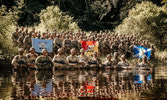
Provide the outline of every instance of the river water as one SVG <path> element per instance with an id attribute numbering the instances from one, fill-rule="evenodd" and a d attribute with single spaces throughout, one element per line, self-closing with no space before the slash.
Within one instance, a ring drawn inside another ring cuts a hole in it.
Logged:
<path id="1" fill-rule="evenodd" d="M 72 100 L 126 100 L 167 100 L 167 68 L 163 67 L 157 67 L 152 70 L 123 70 L 119 71 L 111 70 L 63 70 L 59 71 L 43 70 L 31 70 L 13 71 L 10 69 L 5 68 L 1 68 L 0 73 L 0 100 L 26 100 L 24 99 L 31 100 L 58 100 L 56 99 L 65 100 L 69 99 Z"/>

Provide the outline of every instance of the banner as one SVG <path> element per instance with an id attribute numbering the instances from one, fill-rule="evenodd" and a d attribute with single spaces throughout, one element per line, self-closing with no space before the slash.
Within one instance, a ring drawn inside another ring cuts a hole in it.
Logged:
<path id="1" fill-rule="evenodd" d="M 82 41 L 81 39 L 81 44 L 83 49 L 85 50 L 85 54 L 88 55 L 93 55 L 93 52 L 97 52 L 98 54 L 98 41 Z"/>
<path id="2" fill-rule="evenodd" d="M 45 49 L 50 53 L 54 52 L 53 51 L 53 40 L 41 39 L 32 38 L 32 47 L 35 48 L 35 52 L 41 53 L 42 49 Z"/>
<path id="3" fill-rule="evenodd" d="M 138 46 L 135 45 L 133 48 L 134 52 L 134 57 L 141 58 L 143 57 L 144 54 L 147 58 L 148 59 L 150 59 L 151 55 L 151 49 L 149 48 Z"/>

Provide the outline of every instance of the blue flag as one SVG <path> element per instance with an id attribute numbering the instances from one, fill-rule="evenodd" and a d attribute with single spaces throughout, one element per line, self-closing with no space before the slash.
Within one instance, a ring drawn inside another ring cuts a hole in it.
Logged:
<path id="1" fill-rule="evenodd" d="M 32 47 L 35 48 L 35 52 L 41 53 L 42 49 L 45 49 L 50 53 L 54 52 L 53 51 L 53 40 L 41 39 L 32 38 Z"/>
<path id="2" fill-rule="evenodd" d="M 135 45 L 133 48 L 134 50 L 134 57 L 141 58 L 145 55 L 147 58 L 148 59 L 150 59 L 151 55 L 151 49 L 149 48 L 138 46 Z"/>

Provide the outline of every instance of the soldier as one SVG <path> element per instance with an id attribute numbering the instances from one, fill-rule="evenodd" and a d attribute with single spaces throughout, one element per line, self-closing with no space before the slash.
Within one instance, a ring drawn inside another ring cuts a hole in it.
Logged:
<path id="1" fill-rule="evenodd" d="M 129 64 L 126 60 L 126 56 L 123 54 L 121 57 L 121 61 L 118 62 L 117 66 L 124 68 L 129 67 Z"/>
<path id="2" fill-rule="evenodd" d="M 76 53 L 76 51 L 74 47 L 72 50 L 71 48 L 71 56 L 70 54 L 67 58 L 67 62 L 68 64 L 74 66 L 72 67 L 77 67 L 78 63 L 79 65 L 79 60 L 77 56 L 75 55 Z"/>
<path id="3" fill-rule="evenodd" d="M 72 48 L 73 46 L 76 50 L 77 56 L 79 53 L 79 44 L 75 36 L 74 35 L 72 42 Z"/>
<path id="4" fill-rule="evenodd" d="M 102 59 L 98 58 L 98 55 L 96 51 L 95 53 L 94 51 L 93 56 L 88 62 L 88 63 L 92 69 L 93 68 L 101 67 L 101 60 Z"/>
<path id="5" fill-rule="evenodd" d="M 54 44 L 55 54 L 57 54 L 58 49 L 62 47 L 62 42 L 63 42 L 61 38 L 60 40 L 60 35 L 56 35 L 58 36 L 54 39 Z"/>
<path id="6" fill-rule="evenodd" d="M 105 56 L 110 53 L 110 49 L 109 42 L 107 39 L 106 37 L 103 43 L 103 52 L 104 56 Z"/>
<path id="7" fill-rule="evenodd" d="M 118 52 L 114 52 L 114 58 L 112 60 L 114 66 L 117 65 L 120 60 L 118 57 L 119 57 L 119 56 Z"/>
<path id="8" fill-rule="evenodd" d="M 111 68 L 112 64 L 111 58 L 112 58 L 111 54 L 108 54 L 107 57 L 107 61 L 104 62 L 104 64 L 107 68 Z"/>
<path id="9" fill-rule="evenodd" d="M 31 68 L 35 68 L 35 61 L 38 56 L 35 52 L 35 50 L 32 46 L 29 51 L 31 52 L 26 55 L 28 59 L 29 63 L 29 67 Z"/>
<path id="10" fill-rule="evenodd" d="M 63 68 L 67 67 L 66 64 L 67 64 L 66 57 L 63 53 L 63 49 L 61 48 L 58 49 L 58 54 L 54 56 L 53 60 L 52 61 L 54 66 L 53 69 L 57 68 L 55 67 Z"/>
<path id="11" fill-rule="evenodd" d="M 14 45 L 12 46 L 17 46 L 17 41 L 19 37 L 19 31 L 18 33 L 19 29 L 17 27 L 16 30 L 13 34 L 12 32 L 12 41 Z"/>
<path id="12" fill-rule="evenodd" d="M 26 50 L 28 53 L 29 50 L 32 46 L 31 33 L 30 33 L 24 38 L 23 42 Z"/>
<path id="13" fill-rule="evenodd" d="M 18 47 L 23 47 L 24 46 L 23 42 L 24 38 L 23 34 L 21 34 L 18 39 L 17 41 L 18 45 Z"/>
<path id="14" fill-rule="evenodd" d="M 42 53 L 42 55 L 37 57 L 35 63 L 36 66 L 34 67 L 37 69 L 52 69 L 52 58 L 48 56 L 48 53 L 46 49 L 43 49 L 41 53 Z"/>
<path id="15" fill-rule="evenodd" d="M 145 68 L 143 69 L 148 68 L 151 66 L 150 63 L 147 62 L 147 57 L 144 55 L 142 58 L 142 62 L 140 62 L 137 66 L 137 67 L 141 68 Z"/>
<path id="16" fill-rule="evenodd" d="M 79 62 L 83 64 L 83 66 L 86 66 L 88 62 L 89 58 L 85 55 L 85 53 L 84 49 L 81 49 L 80 52 L 81 54 L 77 57 L 79 58 Z"/>
<path id="17" fill-rule="evenodd" d="M 13 58 L 12 63 L 12 64 L 14 67 L 15 68 L 26 68 L 28 64 L 28 60 L 26 56 L 23 55 L 24 51 L 24 49 L 23 48 L 19 48 L 18 51 L 19 51 L 19 55 L 17 55 Z"/>
<path id="18" fill-rule="evenodd" d="M 72 41 L 68 38 L 71 36 L 67 35 L 66 37 L 67 38 L 63 40 L 63 44 L 62 45 L 64 49 L 66 54 L 69 54 L 70 52 L 71 47 L 72 45 Z"/>

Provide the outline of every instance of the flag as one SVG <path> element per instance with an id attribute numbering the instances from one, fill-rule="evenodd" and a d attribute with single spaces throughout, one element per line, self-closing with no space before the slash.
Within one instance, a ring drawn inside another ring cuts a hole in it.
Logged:
<path id="1" fill-rule="evenodd" d="M 32 47 L 35 48 L 35 52 L 41 53 L 42 49 L 45 49 L 50 53 L 54 52 L 53 51 L 53 40 L 41 39 L 32 38 Z"/>
<path id="2" fill-rule="evenodd" d="M 133 48 L 134 52 L 134 57 L 141 58 L 145 55 L 147 58 L 148 59 L 150 59 L 151 55 L 151 49 L 149 48 L 138 46 L 135 45 Z"/>
<path id="3" fill-rule="evenodd" d="M 92 52 L 97 52 L 98 54 L 98 41 L 82 41 L 81 39 L 81 44 L 83 49 L 85 50 L 85 54 L 88 55 L 92 55 L 94 53 Z"/>

